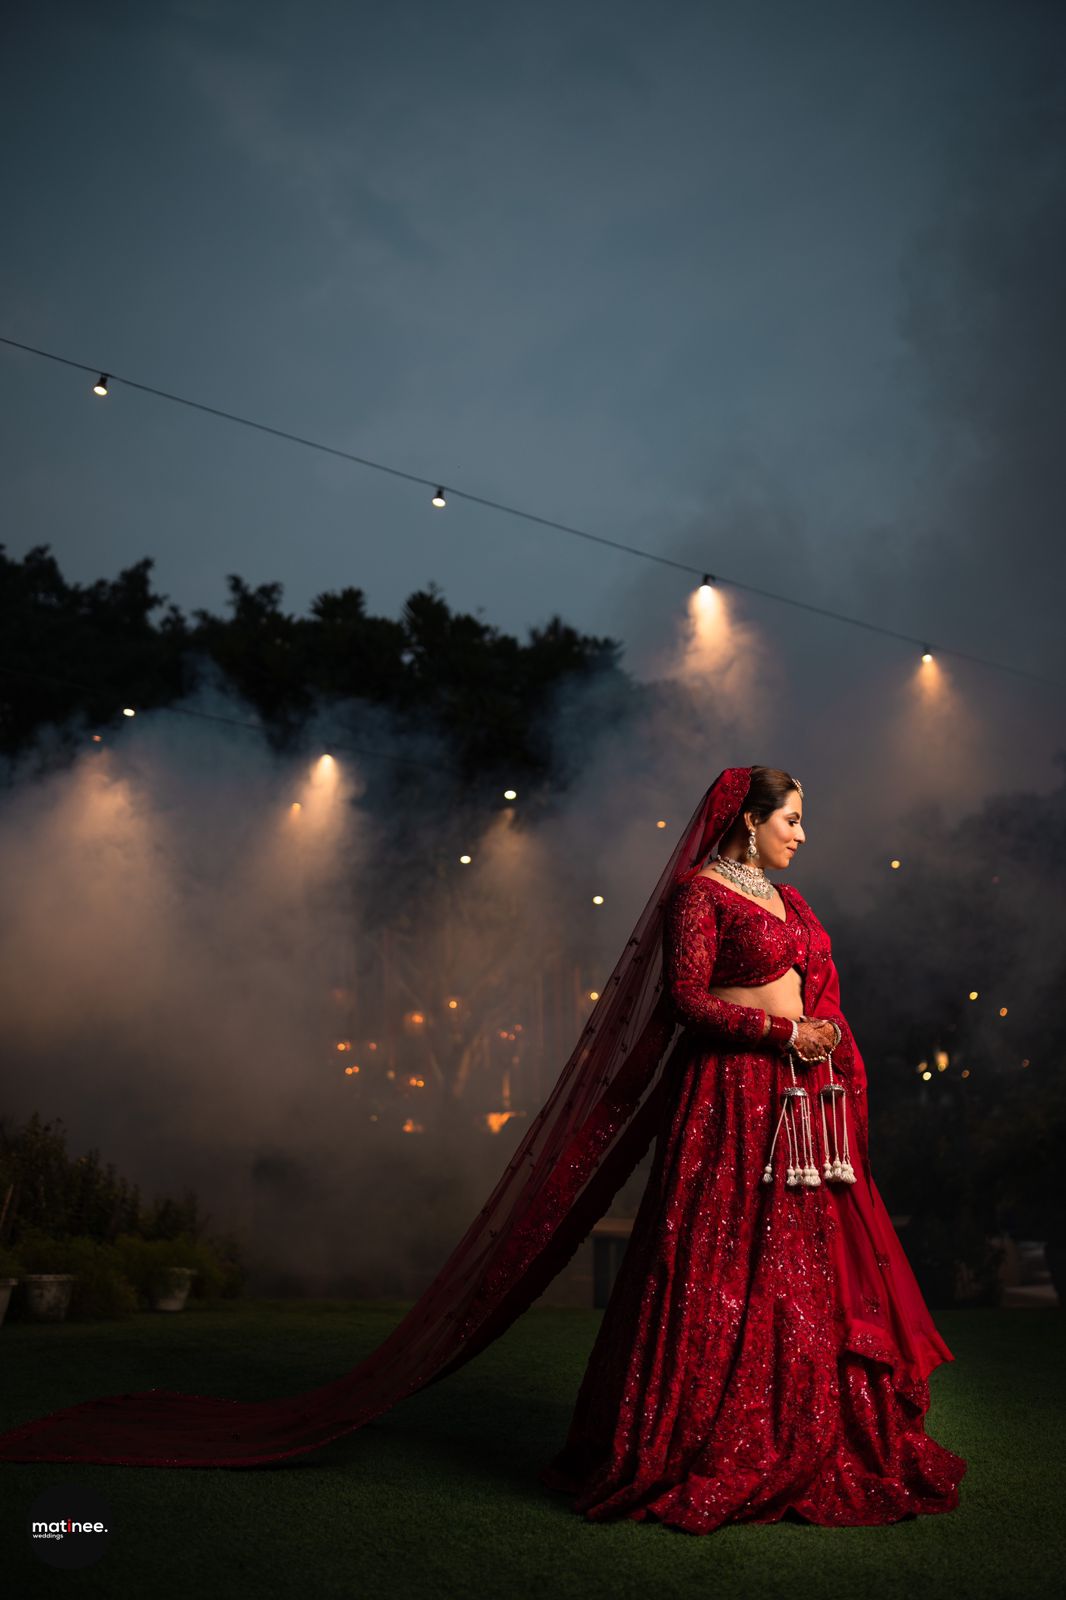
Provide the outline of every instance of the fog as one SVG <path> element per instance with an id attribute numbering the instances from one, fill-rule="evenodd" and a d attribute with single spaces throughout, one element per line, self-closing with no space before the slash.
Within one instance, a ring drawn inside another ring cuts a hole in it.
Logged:
<path id="1" fill-rule="evenodd" d="M 258 1290 L 408 1295 L 423 1286 L 483 1202 L 559 1071 L 665 860 L 707 784 L 728 764 L 784 765 L 804 783 L 807 842 L 789 873 L 826 921 L 883 903 L 890 856 L 920 871 L 922 808 L 960 821 L 999 789 L 1052 788 L 1056 730 L 1040 731 L 1039 703 L 968 669 L 871 653 L 842 674 L 831 656 L 798 696 L 772 638 L 732 612 L 729 599 L 695 592 L 624 717 L 604 717 L 597 683 L 566 688 L 554 709 L 553 758 L 572 778 L 550 812 L 527 824 L 518 801 L 487 804 L 482 837 L 464 840 L 448 811 L 376 814 L 369 800 L 379 762 L 419 760 L 432 787 L 447 756 L 427 736 L 415 742 L 373 706 L 335 706 L 307 726 L 300 756 L 279 756 L 253 726 L 255 714 L 210 677 L 184 705 L 120 720 L 64 766 L 35 751 L 8 774 L 0 805 L 0 987 L 7 1115 L 62 1117 L 75 1155 L 93 1146 L 148 1195 L 194 1188 L 214 1227 L 238 1235 Z M 544 1024 L 543 973 L 556 970 L 567 940 L 578 948 L 569 1011 Z M 438 1089 L 462 1077 L 461 1116 L 441 1124 Z M 381 865 L 388 840 L 404 839 L 407 870 L 392 874 Z M 621 1198 L 622 1210 L 639 1196 L 639 1171 Z M 404 1081 L 406 1132 L 394 1110 Z M 915 935 L 915 975 L 927 960 Z"/>

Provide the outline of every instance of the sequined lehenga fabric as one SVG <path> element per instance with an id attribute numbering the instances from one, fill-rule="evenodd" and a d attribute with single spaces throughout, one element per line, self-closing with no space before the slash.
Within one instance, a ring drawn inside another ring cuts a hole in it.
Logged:
<path id="1" fill-rule="evenodd" d="M 911 1360 L 901 1350 L 900 1324 L 918 1292 L 899 1247 L 880 1235 L 871 1249 L 854 1191 L 844 1184 L 789 1189 L 779 1168 L 771 1184 L 761 1181 L 783 1087 L 791 1078 L 785 1057 L 743 1040 L 756 1035 L 756 1021 L 706 995 L 707 981 L 734 982 L 796 963 L 808 985 L 810 964 L 828 952 L 828 939 L 800 895 L 786 889 L 787 924 L 703 878 L 680 890 L 672 904 L 664 969 L 686 1027 L 673 1051 L 651 1170 L 629 1244 L 584 1375 L 565 1447 L 541 1472 L 542 1482 L 573 1495 L 573 1507 L 591 1520 L 654 1519 L 690 1533 L 705 1534 L 729 1522 L 775 1522 L 789 1509 L 818 1524 L 873 1524 L 955 1507 L 965 1462 L 924 1433 L 929 1368 L 951 1356 L 923 1306 L 913 1310 Z M 869 1212 L 871 1193 L 862 1065 L 849 1034 L 841 1055 L 849 1061 L 855 1115 L 852 1150 Z M 854 1243 L 867 1267 L 858 1292 L 846 1267 Z"/>

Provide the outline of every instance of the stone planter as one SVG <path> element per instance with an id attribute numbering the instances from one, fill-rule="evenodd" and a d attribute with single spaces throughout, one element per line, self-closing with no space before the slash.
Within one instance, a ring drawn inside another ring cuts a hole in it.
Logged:
<path id="1" fill-rule="evenodd" d="M 0 1326 L 3 1322 L 7 1311 L 12 1289 L 18 1282 L 18 1278 L 6 1278 L 0 1277 Z"/>
<path id="2" fill-rule="evenodd" d="M 152 1309 L 158 1311 L 180 1311 L 184 1309 L 191 1285 L 191 1280 L 196 1274 L 196 1270 L 182 1267 L 175 1267 L 168 1270 L 168 1286 L 151 1294 L 149 1298 Z"/>
<path id="3" fill-rule="evenodd" d="M 55 1322 L 65 1320 L 75 1279 L 75 1274 L 58 1273 L 32 1274 L 23 1274 L 22 1281 L 25 1288 L 27 1316 L 30 1321 Z"/>

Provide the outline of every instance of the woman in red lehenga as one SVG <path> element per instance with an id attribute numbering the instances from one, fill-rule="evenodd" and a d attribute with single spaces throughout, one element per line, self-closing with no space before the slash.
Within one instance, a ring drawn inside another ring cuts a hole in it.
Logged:
<path id="1" fill-rule="evenodd" d="M 575 1507 L 592 1520 L 650 1517 L 697 1534 L 729 1522 L 778 1520 L 788 1509 L 817 1524 L 870 1524 L 954 1508 L 965 1462 L 925 1434 L 929 1370 L 952 1357 L 933 1324 L 869 1174 L 864 1066 L 842 1015 L 828 936 L 798 890 L 772 885 L 763 868 L 786 868 L 803 839 L 801 786 L 782 771 L 755 768 L 741 811 L 713 859 L 683 873 L 665 908 L 665 985 L 687 1032 L 673 1058 L 649 1183 L 581 1386 L 566 1448 L 540 1475 L 547 1484 L 576 1494 Z"/>
<path id="2" fill-rule="evenodd" d="M 250 1467 L 299 1456 L 363 1426 L 405 1397 L 453 1372 L 506 1330 L 565 1266 L 657 1136 L 652 1169 L 627 1252 L 590 1359 L 565 1448 L 540 1474 L 591 1520 L 651 1518 L 699 1534 L 729 1522 L 779 1520 L 788 1510 L 816 1523 L 848 1525 L 891 1522 L 909 1514 L 953 1509 L 966 1463 L 924 1434 L 930 1370 L 952 1357 L 930 1318 L 869 1170 L 864 1064 L 843 1016 L 828 936 L 798 891 L 772 888 L 761 867 L 786 867 L 803 836 L 801 786 L 774 768 L 724 770 L 696 807 L 549 1098 L 534 1118 L 490 1197 L 433 1281 L 385 1341 L 346 1374 L 316 1389 L 276 1399 L 245 1401 L 156 1389 L 83 1402 L 0 1434 L 0 1460 L 81 1462 L 164 1467 Z"/>

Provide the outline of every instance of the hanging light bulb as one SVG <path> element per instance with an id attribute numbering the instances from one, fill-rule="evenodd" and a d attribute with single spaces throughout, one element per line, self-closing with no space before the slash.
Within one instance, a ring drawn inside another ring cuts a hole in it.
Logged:
<path id="1" fill-rule="evenodd" d="M 439 508 L 443 508 L 447 504 L 442 487 L 438 487 L 436 492 L 432 499 L 432 506 Z"/>
<path id="2" fill-rule="evenodd" d="M 710 593 L 712 587 L 715 582 L 715 578 L 712 574 L 704 573 L 700 587 L 700 592 L 705 594 Z"/>
<path id="3" fill-rule="evenodd" d="M 933 659 L 932 653 L 927 645 L 922 654 L 921 659 L 923 663 L 930 663 Z"/>
<path id="4" fill-rule="evenodd" d="M 512 789 L 506 789 L 503 797 L 507 800 L 512 801 L 517 798 L 517 792 Z"/>
<path id="5" fill-rule="evenodd" d="M 126 706 L 123 710 L 123 716 L 130 718 L 134 717 L 136 713 L 134 709 Z"/>
<path id="6" fill-rule="evenodd" d="M 101 397 L 108 395 L 108 383 L 109 375 L 105 373 L 101 373 L 97 382 L 93 387 L 93 393 Z"/>

